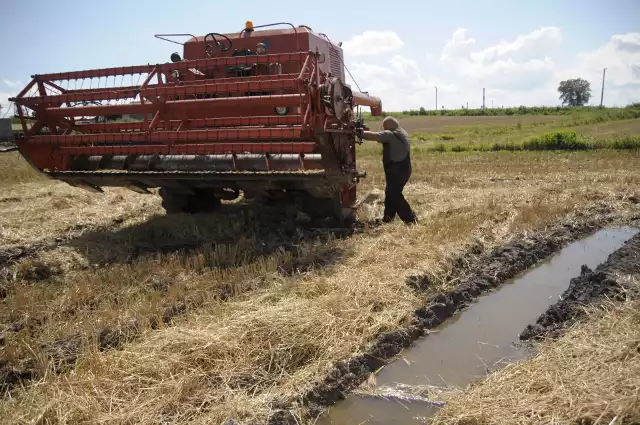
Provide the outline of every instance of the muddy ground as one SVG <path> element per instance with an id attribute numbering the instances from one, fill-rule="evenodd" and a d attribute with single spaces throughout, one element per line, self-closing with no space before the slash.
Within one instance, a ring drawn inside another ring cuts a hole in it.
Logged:
<path id="1" fill-rule="evenodd" d="M 359 354 L 346 361 L 339 362 L 330 373 L 300 400 L 291 401 L 292 404 L 303 403 L 310 418 L 317 417 L 329 406 L 342 399 L 366 380 L 370 374 L 384 365 L 416 340 L 464 308 L 481 294 L 492 290 L 559 250 L 564 246 L 601 228 L 615 220 L 615 213 L 603 205 L 600 210 L 587 212 L 582 221 L 561 223 L 546 231 L 537 234 L 517 235 L 507 244 L 490 252 L 478 255 L 482 250 L 480 246 L 471 244 L 466 253 L 454 260 L 455 265 L 448 279 L 455 283 L 455 289 L 425 300 L 426 306 L 415 311 L 410 325 L 400 330 L 379 335 L 375 343 L 363 348 Z M 272 408 L 277 409 L 270 419 L 269 424 L 274 425 L 298 423 L 289 412 L 289 405 L 283 404 Z M 430 285 L 430 276 L 410 276 L 406 283 L 418 292 L 425 291 Z M 639 247 L 640 237 L 635 237 L 633 247 Z M 632 218 L 636 224 L 640 223 L 640 215 Z M 601 217 L 595 220 L 587 217 Z"/>
<path id="2" fill-rule="evenodd" d="M 590 270 L 587 266 L 583 266 L 580 276 L 571 279 L 568 289 L 563 293 L 558 302 L 552 305 L 537 319 L 536 323 L 528 326 L 520 335 L 521 340 L 541 339 L 545 337 L 556 338 L 562 335 L 564 330 L 578 319 L 585 314 L 583 307 L 603 299 L 622 301 L 628 298 L 637 296 L 637 287 L 629 285 L 624 281 L 626 276 L 640 273 L 640 233 L 626 242 L 624 246 L 610 255 L 605 263 L 600 264 L 595 270 Z"/>

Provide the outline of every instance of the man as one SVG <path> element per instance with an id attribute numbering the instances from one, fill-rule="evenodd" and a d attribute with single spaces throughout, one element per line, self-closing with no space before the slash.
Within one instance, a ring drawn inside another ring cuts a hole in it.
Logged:
<path id="1" fill-rule="evenodd" d="M 383 222 L 391 222 L 397 214 L 402 221 L 408 224 L 417 222 L 417 218 L 414 212 L 404 197 L 402 192 L 412 173 L 410 154 L 410 144 L 409 137 L 406 131 L 400 127 L 399 123 L 394 117 L 386 117 L 383 121 L 383 131 L 379 132 L 363 131 L 361 135 L 363 139 L 377 141 L 383 145 L 383 165 L 386 179 L 385 204 Z"/>

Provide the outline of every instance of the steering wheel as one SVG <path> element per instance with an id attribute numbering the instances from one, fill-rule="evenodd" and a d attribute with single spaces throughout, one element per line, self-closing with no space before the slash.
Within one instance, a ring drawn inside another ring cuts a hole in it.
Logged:
<path id="1" fill-rule="evenodd" d="M 204 38 L 205 46 L 205 52 L 208 57 L 213 57 L 213 45 L 207 43 L 207 39 L 210 38 L 214 41 L 216 46 L 223 52 L 228 51 L 232 46 L 232 41 L 226 36 L 222 34 L 212 32 L 207 34 Z M 215 38 L 217 36 L 221 37 L 227 40 L 229 46 L 225 46 Z"/>

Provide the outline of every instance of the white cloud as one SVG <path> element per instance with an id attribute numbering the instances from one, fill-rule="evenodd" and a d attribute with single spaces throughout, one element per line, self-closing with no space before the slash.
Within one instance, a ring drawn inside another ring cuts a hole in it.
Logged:
<path id="1" fill-rule="evenodd" d="M 502 41 L 496 45 L 471 54 L 472 59 L 479 61 L 491 61 L 506 57 L 515 60 L 523 60 L 540 57 L 542 55 L 547 55 L 551 49 L 560 44 L 562 40 L 562 35 L 560 29 L 556 27 L 544 27 L 526 34 L 518 36 L 514 41 Z"/>
<path id="2" fill-rule="evenodd" d="M 468 30 L 463 28 L 458 28 L 453 34 L 452 38 L 445 45 L 440 56 L 442 61 L 454 60 L 459 57 L 463 57 L 467 55 L 475 45 L 475 39 L 471 38 L 467 36 Z"/>
<path id="3" fill-rule="evenodd" d="M 632 85 L 640 85 L 640 33 L 627 33 L 629 34 L 613 35 L 608 42 L 599 48 L 578 54 L 579 61 L 577 67 L 577 71 L 582 73 L 581 77 L 592 81 L 592 87 L 594 86 L 594 82 L 601 78 L 603 68 L 607 68 L 606 77 L 607 85 L 618 87 L 622 87 Z"/>
<path id="4" fill-rule="evenodd" d="M 18 80 L 14 80 L 14 81 L 4 78 L 2 78 L 2 82 L 7 86 L 12 88 L 21 86 L 22 84 L 22 82 Z"/>
<path id="5" fill-rule="evenodd" d="M 382 99 L 384 110 L 395 111 L 416 108 L 432 105 L 435 100 L 435 90 L 434 85 L 438 86 L 439 93 L 453 93 L 457 91 L 456 86 L 425 75 L 416 61 L 400 55 L 396 55 L 382 65 L 361 62 L 357 62 L 350 66 L 352 72 L 361 88 Z"/>
<path id="6" fill-rule="evenodd" d="M 561 43 L 562 38 L 560 30 L 555 27 L 543 27 L 527 34 L 521 35 L 510 41 L 502 41 L 497 44 L 478 51 L 472 51 L 476 45 L 476 39 L 469 37 L 467 29 L 457 29 L 442 50 L 441 61 L 449 72 L 474 84 L 482 86 L 489 86 L 495 89 L 528 90 L 543 86 L 553 76 L 556 65 L 552 58 L 545 53 Z"/>
<path id="7" fill-rule="evenodd" d="M 384 53 L 395 51 L 403 47 L 404 43 L 396 33 L 392 31 L 366 31 L 361 34 L 355 36 L 350 40 L 344 42 L 342 46 L 347 56 L 372 56 Z"/>
<path id="8" fill-rule="evenodd" d="M 611 37 L 611 43 L 616 46 L 617 50 L 626 51 L 633 53 L 640 53 L 640 33 L 629 33 L 627 34 L 623 34 L 615 35 Z"/>
<path id="9" fill-rule="evenodd" d="M 486 87 L 486 105 L 490 107 L 492 99 L 495 106 L 544 105 L 560 105 L 556 86 L 563 79 L 581 77 L 591 81 L 592 95 L 591 104 L 599 104 L 602 73 L 602 68 L 607 67 L 604 103 L 609 106 L 621 106 L 634 102 L 640 102 L 640 33 L 617 34 L 612 36 L 605 44 L 581 53 L 555 51 L 561 47 L 562 31 L 555 27 L 544 27 L 489 46 L 481 46 L 481 40 L 474 39 L 466 29 L 457 29 L 443 47 L 439 58 L 431 52 L 420 52 L 418 44 L 406 48 L 414 48 L 413 56 L 395 54 L 390 60 L 386 55 L 367 58 L 358 58 L 348 65 L 362 89 L 382 98 L 384 110 L 393 111 L 423 107 L 433 110 L 435 103 L 435 90 L 434 85 L 438 86 L 438 107 L 458 108 L 468 101 L 471 108 L 478 107 L 482 104 L 482 88 Z M 570 62 L 570 67 L 560 67 L 560 63 Z M 347 54 L 347 61 L 353 55 Z"/>

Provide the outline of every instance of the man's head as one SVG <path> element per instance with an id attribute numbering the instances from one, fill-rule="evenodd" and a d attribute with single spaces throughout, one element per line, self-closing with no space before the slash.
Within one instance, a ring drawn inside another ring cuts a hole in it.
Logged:
<path id="1" fill-rule="evenodd" d="M 394 130 L 398 128 L 399 127 L 399 123 L 394 117 L 388 116 L 383 121 L 383 129 L 386 130 Z"/>

